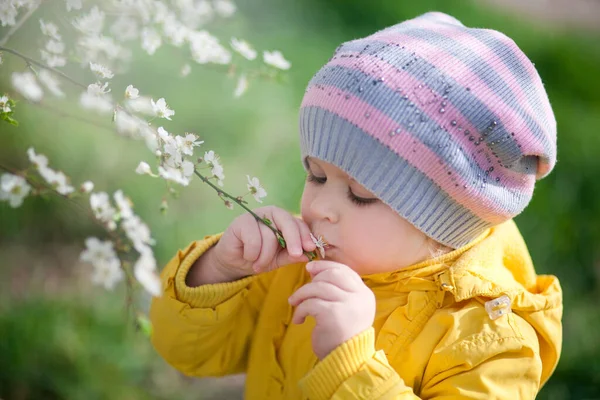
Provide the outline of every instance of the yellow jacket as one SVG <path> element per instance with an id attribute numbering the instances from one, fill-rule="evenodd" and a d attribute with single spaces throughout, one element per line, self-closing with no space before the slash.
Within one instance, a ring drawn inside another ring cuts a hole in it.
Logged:
<path id="1" fill-rule="evenodd" d="M 310 279 L 303 264 L 290 265 L 272 272 L 245 278 L 238 281 L 190 288 L 185 285 L 185 275 L 194 261 L 219 239 L 220 235 L 206 237 L 178 253 L 163 270 L 164 296 L 154 299 L 150 312 L 154 328 L 152 341 L 157 351 L 174 367 L 189 376 L 217 376 L 246 372 L 246 398 L 251 399 L 499 399 L 532 399 L 554 370 L 559 358 L 562 338 L 562 292 L 556 276 L 536 276 L 528 251 L 514 222 L 510 221 L 491 229 L 471 244 L 438 258 L 394 272 L 363 276 L 364 283 L 373 290 L 377 300 L 376 317 L 373 327 L 342 344 L 319 363 L 311 348 L 311 333 L 315 320 L 309 317 L 303 325 L 290 324 L 293 311 L 286 298 Z M 512 312 L 492 321 L 484 306 L 487 302 L 506 294 L 511 300 Z"/>

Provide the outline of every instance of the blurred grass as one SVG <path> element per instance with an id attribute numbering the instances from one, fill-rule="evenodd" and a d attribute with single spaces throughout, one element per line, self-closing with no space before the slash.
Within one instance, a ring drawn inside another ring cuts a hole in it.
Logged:
<path id="1" fill-rule="evenodd" d="M 144 94 L 165 98 L 176 114 L 171 123 L 163 120 L 165 128 L 173 133 L 196 132 L 205 140 L 204 150 L 212 149 L 222 156 L 226 177 L 225 188 L 236 194 L 244 193 L 246 174 L 258 176 L 269 193 L 267 202 L 298 212 L 303 174 L 299 159 L 297 132 L 297 109 L 309 78 L 326 62 L 338 44 L 431 10 L 447 11 L 467 25 L 498 29 L 512 38 L 535 63 L 547 89 L 558 123 L 558 164 L 552 175 L 537 184 L 533 202 L 517 219 L 539 273 L 558 274 L 565 291 L 564 349 L 557 371 L 538 398 L 547 399 L 600 399 L 600 313 L 596 306 L 600 298 L 600 160 L 596 153 L 600 147 L 600 76 L 600 34 L 560 30 L 514 14 L 471 1 L 428 0 L 417 2 L 340 0 L 320 1 L 238 1 L 242 17 L 211 29 L 217 33 L 245 38 L 260 50 L 281 49 L 293 65 L 285 85 L 254 81 L 246 95 L 238 100 L 231 99 L 235 82 L 219 72 L 193 64 L 191 75 L 183 80 L 177 75 L 184 62 L 177 51 L 162 47 L 153 58 L 136 51 L 132 70 L 143 72 L 116 77 L 111 85 L 116 93 L 133 83 Z M 85 236 L 101 234 L 83 216 L 58 200 L 28 199 L 17 212 L 0 203 L 0 272 L 4 278 L 0 287 L 0 398 L 206 398 L 209 393 L 182 378 L 155 355 L 147 342 L 135 334 L 123 315 L 123 293 L 107 294 L 101 290 L 82 291 L 87 267 L 76 262 Z M 31 145 L 51 159 L 51 166 L 66 171 L 76 184 L 91 178 L 98 189 L 113 192 L 121 187 L 135 203 L 136 211 L 149 224 L 157 241 L 156 253 L 161 265 L 190 240 L 221 230 L 240 212 L 225 209 L 218 198 L 198 181 L 192 183 L 171 206 L 165 217 L 157 211 L 166 187 L 161 182 L 133 173 L 140 160 L 153 160 L 145 146 L 96 127 L 62 117 L 20 101 L 16 115 L 21 127 L 0 126 L 0 160 L 7 165 L 26 166 L 25 150 Z M 32 54 L 40 34 L 36 18 L 32 18 L 8 44 Z M 22 67 L 20 61 L 5 55 L 5 64 L 0 67 L 0 87 L 10 89 L 8 72 Z M 82 111 L 70 102 L 57 100 L 51 107 L 82 116 Z M 58 273 L 53 290 L 47 291 L 49 275 Z M 91 81 L 91 75 L 78 74 L 81 81 Z M 13 251 L 17 248 L 36 249 L 32 251 Z"/>

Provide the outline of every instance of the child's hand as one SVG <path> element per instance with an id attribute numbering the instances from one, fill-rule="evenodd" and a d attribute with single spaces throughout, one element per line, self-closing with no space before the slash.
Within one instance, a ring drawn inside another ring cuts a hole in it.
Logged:
<path id="1" fill-rule="evenodd" d="M 214 249 L 215 251 L 214 257 L 222 273 L 230 277 L 239 278 L 261 272 L 270 271 L 285 265 L 308 260 L 303 254 L 303 250 L 314 251 L 316 247 L 310 237 L 310 231 L 305 222 L 279 207 L 269 206 L 253 210 L 258 216 L 272 220 L 273 226 L 281 231 L 286 242 L 286 250 L 280 246 L 274 232 L 261 222 L 257 221 L 250 213 L 243 214 L 235 219 L 226 230 Z"/>
<path id="2" fill-rule="evenodd" d="M 312 282 L 303 286 L 290 296 L 289 303 L 297 307 L 293 316 L 292 323 L 302 324 L 308 315 L 315 317 L 316 325 L 312 334 L 312 343 L 313 349 L 318 358 L 322 359 L 337 347 L 358 334 L 371 327 L 374 321 L 376 304 L 374 294 L 363 282 L 359 275 L 346 265 L 326 260 L 309 262 L 306 267 L 312 278 Z"/>

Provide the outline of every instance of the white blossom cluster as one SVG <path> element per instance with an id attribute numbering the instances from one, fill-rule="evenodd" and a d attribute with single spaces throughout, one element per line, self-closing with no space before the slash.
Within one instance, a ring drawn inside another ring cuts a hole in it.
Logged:
<path id="1" fill-rule="evenodd" d="M 133 267 L 134 276 L 147 291 L 154 296 L 160 296 L 162 291 L 155 258 L 151 246 L 155 244 L 148 226 L 133 211 L 131 200 L 119 190 L 113 194 L 114 207 L 109 195 L 105 192 L 90 193 L 90 205 L 96 218 L 105 224 L 109 230 L 115 230 L 120 222 L 120 227 L 132 244 L 139 256 Z M 80 260 L 93 264 L 94 270 L 92 280 L 110 289 L 124 277 L 120 261 L 115 252 L 111 241 L 102 241 L 93 237 L 86 240 L 86 249 L 81 253 Z"/>
<path id="2" fill-rule="evenodd" d="M 94 188 L 93 182 L 87 181 L 80 186 L 79 191 L 84 194 L 90 194 L 90 206 L 95 218 L 110 231 L 115 231 L 119 226 L 139 256 L 133 267 L 134 276 L 147 291 L 156 297 L 162 293 L 160 280 L 158 276 L 156 262 L 151 246 L 155 244 L 149 228 L 133 210 L 131 201 L 120 189 L 113 194 L 113 204 L 107 192 L 92 192 Z M 86 240 L 86 248 L 80 256 L 81 260 L 93 265 L 92 281 L 111 289 L 125 277 L 120 260 L 116 253 L 113 241 L 102 241 L 93 237 Z M 70 197 L 75 191 L 74 187 L 70 185 L 69 179 L 63 172 L 54 170 L 48 166 L 49 162 L 45 155 L 36 153 L 34 148 L 29 148 L 27 152 L 30 161 L 37 172 L 53 190 L 62 195 Z M 11 207 L 16 208 L 22 205 L 23 201 L 32 191 L 32 187 L 24 177 L 9 173 L 4 173 L 0 178 L 0 201 L 7 201 Z"/>
<path id="3" fill-rule="evenodd" d="M 192 60 L 199 64 L 230 64 L 234 53 L 241 55 L 243 59 L 254 61 L 259 53 L 247 42 L 234 37 L 229 41 L 230 48 L 223 45 L 218 38 L 204 28 L 207 23 L 219 18 L 230 18 L 236 11 L 236 5 L 229 0 L 107 0 L 85 9 L 82 0 L 66 0 L 66 11 L 76 14 L 70 20 L 77 33 L 74 39 L 74 56 L 83 66 L 98 65 L 110 72 L 109 74 L 98 73 L 98 79 L 111 79 L 113 72 L 122 73 L 128 69 L 132 56 L 129 42 L 139 41 L 139 45 L 148 55 L 153 55 L 165 44 L 188 49 Z M 55 77 L 50 72 L 43 70 L 36 76 L 30 72 L 14 72 L 12 81 L 14 88 L 30 101 L 39 102 L 43 96 L 42 86 L 38 85 L 38 80 L 55 96 L 64 96 Z M 39 22 L 44 41 L 40 49 L 41 59 L 49 68 L 61 68 L 67 64 L 67 46 L 55 23 L 40 19 Z M 20 9 L 38 7 L 40 0 L 7 0 L 0 2 L 0 21 L 4 27 L 15 25 Z M 106 91 L 100 93 L 94 88 L 81 95 L 80 103 L 86 108 L 106 114 L 114 108 Z M 279 51 L 264 51 L 262 59 L 265 64 L 276 69 L 287 70 L 292 66 Z M 237 84 L 234 90 L 234 97 L 241 97 L 250 85 L 247 71 L 237 68 Z M 191 73 L 191 65 L 187 63 L 181 66 L 181 77 Z"/>

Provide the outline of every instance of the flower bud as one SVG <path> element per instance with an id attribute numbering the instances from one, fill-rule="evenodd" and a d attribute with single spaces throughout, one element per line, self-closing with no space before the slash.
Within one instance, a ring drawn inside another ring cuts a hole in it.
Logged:
<path id="1" fill-rule="evenodd" d="M 80 191 L 83 193 L 89 193 L 93 190 L 94 186 L 94 183 L 90 181 L 87 181 L 81 184 Z"/>

